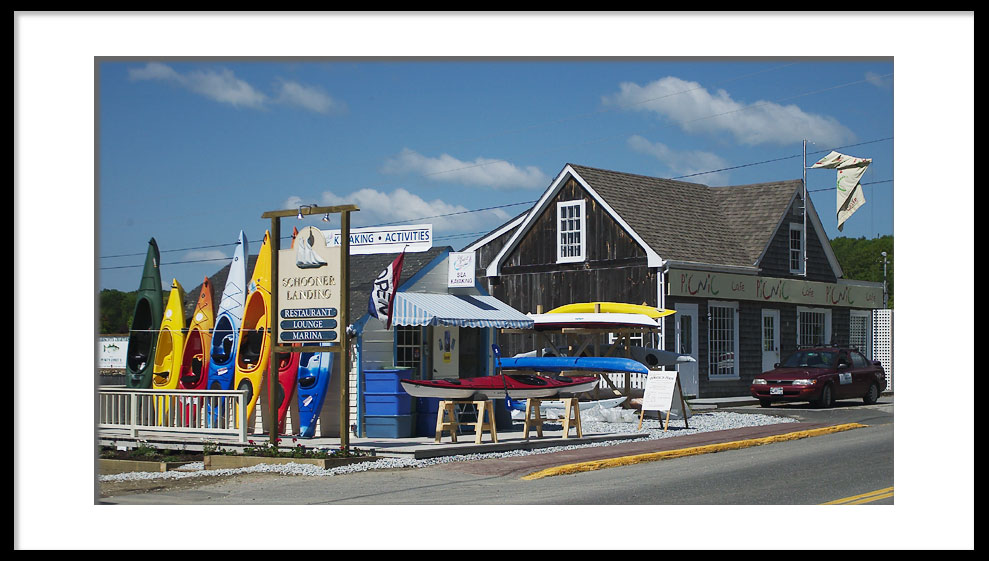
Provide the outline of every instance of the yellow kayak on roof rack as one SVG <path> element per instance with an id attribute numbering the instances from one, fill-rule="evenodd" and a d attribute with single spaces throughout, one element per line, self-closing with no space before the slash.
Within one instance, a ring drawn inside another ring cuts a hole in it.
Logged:
<path id="1" fill-rule="evenodd" d="M 562 306 L 553 309 L 546 313 L 594 313 L 596 306 L 600 306 L 599 313 L 611 313 L 642 314 L 654 319 L 665 317 L 677 312 L 674 310 L 662 309 L 651 306 L 617 302 L 588 302 L 584 303 L 575 303 Z"/>

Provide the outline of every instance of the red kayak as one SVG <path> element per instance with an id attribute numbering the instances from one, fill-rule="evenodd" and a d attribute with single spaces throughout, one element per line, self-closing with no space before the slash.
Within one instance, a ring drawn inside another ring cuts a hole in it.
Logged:
<path id="1" fill-rule="evenodd" d="M 280 353 L 278 357 L 278 373 L 276 386 L 277 422 L 278 435 L 284 433 L 286 413 L 294 396 L 296 387 L 301 354 L 297 352 Z M 298 424 L 297 419 L 292 424 Z"/>
<path id="2" fill-rule="evenodd" d="M 597 376 L 553 377 L 530 374 L 501 374 L 491 376 L 457 379 L 416 380 L 405 379 L 401 380 L 402 387 L 410 396 L 449 399 L 504 399 L 507 394 L 513 399 L 539 398 L 552 397 L 562 393 L 576 394 L 592 390 L 599 382 Z"/>

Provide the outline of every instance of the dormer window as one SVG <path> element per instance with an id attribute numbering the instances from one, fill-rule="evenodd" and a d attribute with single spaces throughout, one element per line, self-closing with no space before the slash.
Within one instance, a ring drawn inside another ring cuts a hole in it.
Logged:
<path id="1" fill-rule="evenodd" d="M 578 262 L 586 260 L 586 235 L 585 204 L 584 200 L 557 202 L 557 230 L 558 234 L 557 257 L 557 263 Z"/>

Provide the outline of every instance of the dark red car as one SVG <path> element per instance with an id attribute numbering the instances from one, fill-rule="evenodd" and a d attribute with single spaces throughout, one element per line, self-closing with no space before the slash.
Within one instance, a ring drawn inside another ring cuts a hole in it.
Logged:
<path id="1" fill-rule="evenodd" d="M 816 347 L 798 349 L 783 362 L 776 364 L 773 370 L 765 372 L 754 379 L 750 387 L 750 394 L 759 400 L 761 406 L 768 407 L 775 402 L 796 402 L 807 401 L 816 407 L 828 408 L 834 405 L 835 400 L 861 398 L 867 404 L 875 403 L 886 386 L 886 375 L 879 361 L 870 361 L 857 349 L 845 347 Z"/>

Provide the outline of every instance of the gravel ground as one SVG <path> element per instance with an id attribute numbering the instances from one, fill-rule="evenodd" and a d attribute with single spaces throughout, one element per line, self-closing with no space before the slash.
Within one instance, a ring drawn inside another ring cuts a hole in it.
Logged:
<path id="1" fill-rule="evenodd" d="M 607 446 L 623 443 L 667 438 L 712 431 L 793 422 L 797 421 L 784 417 L 759 414 L 716 412 L 694 413 L 689 419 L 689 428 L 685 428 L 683 420 L 670 419 L 669 431 L 664 432 L 657 419 L 646 419 L 640 432 L 637 420 L 629 422 L 602 422 L 590 420 L 582 420 L 583 429 L 587 432 L 630 433 L 647 432 L 649 436 L 639 439 L 604 442 L 580 445 L 570 445 L 533 450 L 522 450 L 496 453 L 472 454 L 418 460 L 405 458 L 381 458 L 373 462 L 365 462 L 328 469 L 303 464 L 261 465 L 246 468 L 205 470 L 201 462 L 190 464 L 184 467 L 182 471 L 170 471 L 163 473 L 137 472 L 99 476 L 100 485 L 144 481 L 153 485 L 150 489 L 145 485 L 145 490 L 167 487 L 181 486 L 180 481 L 192 483 L 191 478 L 207 478 L 257 473 L 314 476 L 331 476 L 377 469 L 416 468 L 444 463 L 547 453 L 578 448 L 597 446 Z"/>

